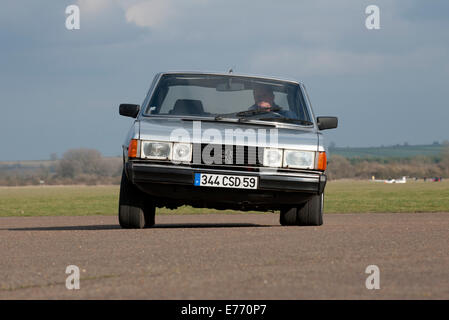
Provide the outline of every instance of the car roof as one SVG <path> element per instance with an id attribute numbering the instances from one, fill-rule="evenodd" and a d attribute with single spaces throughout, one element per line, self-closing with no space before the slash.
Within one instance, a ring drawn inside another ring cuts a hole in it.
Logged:
<path id="1" fill-rule="evenodd" d="M 158 75 L 173 74 L 182 74 L 191 75 L 195 74 L 204 75 L 218 75 L 222 76 L 245 77 L 271 80 L 282 81 L 297 84 L 302 84 L 302 83 L 296 80 L 287 78 L 282 78 L 270 76 L 261 75 L 253 74 L 235 73 L 233 72 L 223 72 L 203 71 L 168 71 L 164 72 L 159 72 Z"/>

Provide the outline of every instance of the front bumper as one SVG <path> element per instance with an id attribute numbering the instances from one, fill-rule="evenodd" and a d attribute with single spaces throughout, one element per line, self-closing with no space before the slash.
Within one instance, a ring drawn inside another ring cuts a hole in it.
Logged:
<path id="1" fill-rule="evenodd" d="M 238 175 L 257 176 L 259 180 L 258 191 L 288 192 L 314 194 L 319 194 L 323 192 L 327 181 L 325 174 L 319 171 L 305 172 L 264 172 L 235 170 L 231 170 L 220 168 L 215 169 L 208 168 L 173 165 L 156 164 L 140 161 L 128 161 L 125 166 L 128 177 L 133 183 L 139 186 L 147 184 L 176 185 L 193 187 L 195 173 L 206 173 L 217 174 Z M 243 189 L 232 189 L 232 191 L 241 192 Z M 194 187 L 200 189 L 211 189 L 207 187 Z M 216 192 L 220 192 L 221 188 L 214 188 Z"/>

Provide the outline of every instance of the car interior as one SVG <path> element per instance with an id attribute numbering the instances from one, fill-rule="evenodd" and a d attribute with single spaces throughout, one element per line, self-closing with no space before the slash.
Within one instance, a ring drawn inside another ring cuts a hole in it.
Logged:
<path id="1" fill-rule="evenodd" d="M 202 102 L 200 100 L 188 99 L 178 99 L 175 103 L 173 109 L 169 111 L 169 114 L 176 115 L 202 115 L 204 114 L 204 110 Z"/>

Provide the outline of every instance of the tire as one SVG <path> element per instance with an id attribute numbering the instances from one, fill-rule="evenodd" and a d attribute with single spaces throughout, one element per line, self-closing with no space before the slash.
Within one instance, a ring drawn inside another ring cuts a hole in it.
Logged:
<path id="1" fill-rule="evenodd" d="M 145 227 L 152 227 L 155 223 L 155 206 L 149 197 L 130 182 L 123 170 L 120 188 L 119 205 L 119 211 L 118 215 L 119 223 L 122 228 L 141 229 Z"/>
<path id="2" fill-rule="evenodd" d="M 290 226 L 294 225 L 299 226 L 319 226 L 323 224 L 324 193 L 313 196 L 312 198 L 303 204 L 297 207 L 285 209 L 281 209 L 280 214 L 280 224 L 284 226 Z"/>

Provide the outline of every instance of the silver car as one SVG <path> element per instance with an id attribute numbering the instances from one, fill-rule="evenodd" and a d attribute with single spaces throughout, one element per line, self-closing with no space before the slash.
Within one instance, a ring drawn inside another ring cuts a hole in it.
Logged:
<path id="1" fill-rule="evenodd" d="M 155 225 L 155 207 L 176 208 L 183 205 L 208 208 L 264 211 L 279 210 L 281 225 L 321 225 L 323 221 L 323 210 L 327 160 L 321 130 L 337 128 L 337 117 L 321 117 L 315 118 L 304 85 L 296 81 L 228 73 L 164 72 L 156 75 L 142 105 L 120 104 L 120 115 L 136 118 L 123 144 L 123 155 L 124 165 L 120 189 L 119 210 L 119 223 L 124 228 L 143 228 Z"/>

